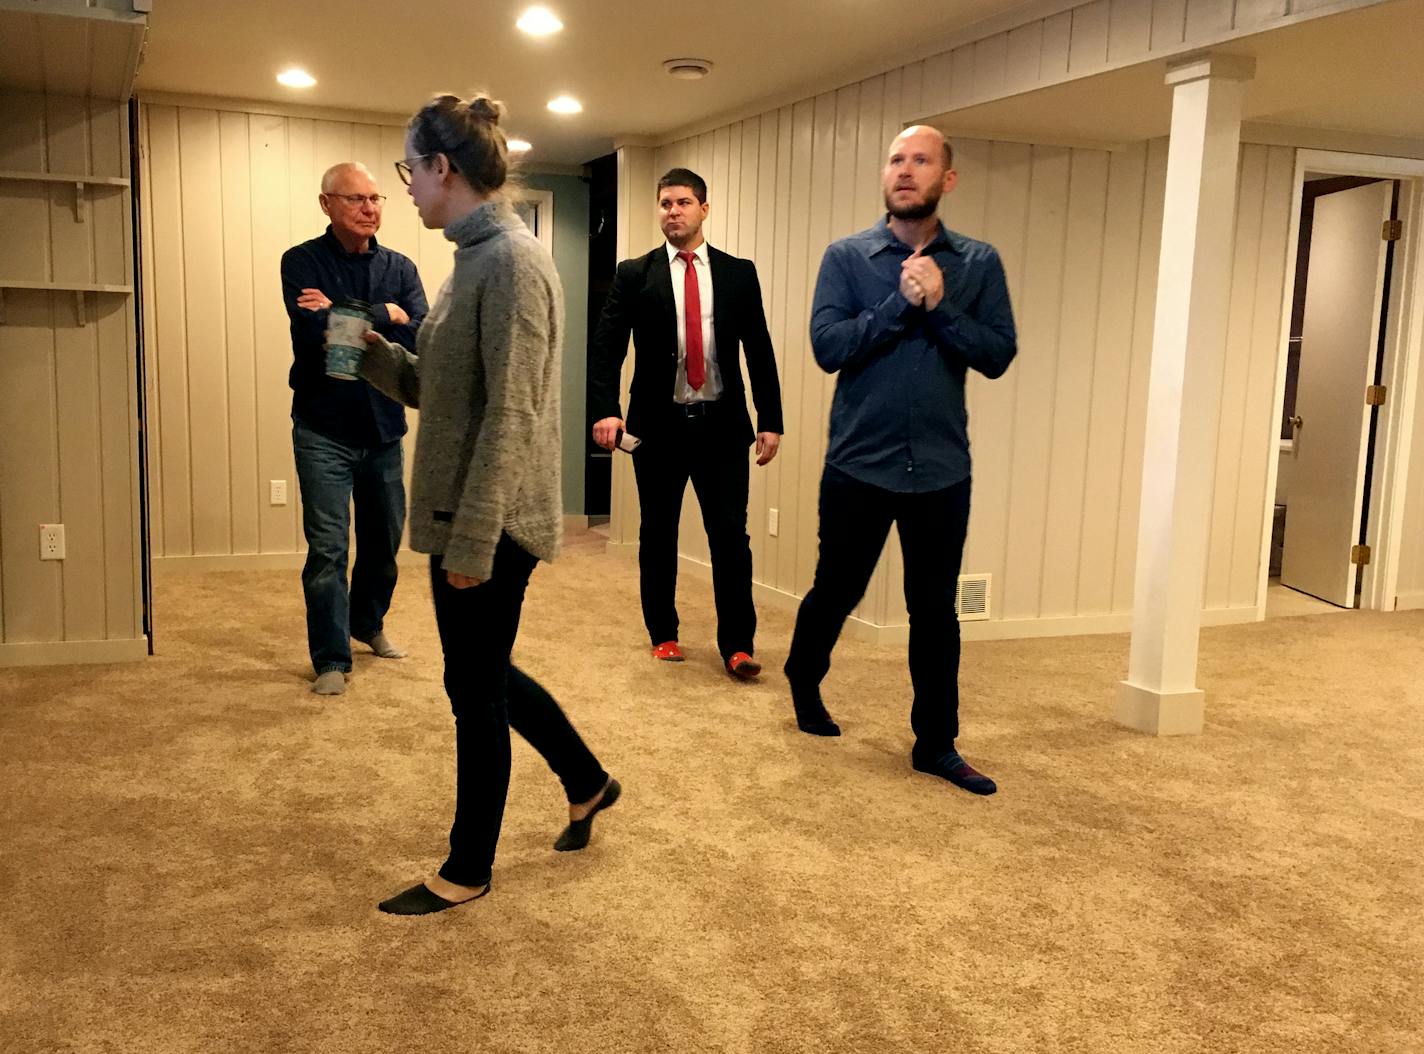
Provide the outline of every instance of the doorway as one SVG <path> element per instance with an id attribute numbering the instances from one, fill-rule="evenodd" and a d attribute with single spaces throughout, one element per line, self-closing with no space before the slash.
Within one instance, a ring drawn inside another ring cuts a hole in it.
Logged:
<path id="1" fill-rule="evenodd" d="M 1407 295 L 1415 269 L 1409 217 L 1418 213 L 1420 163 L 1300 151 L 1297 166 L 1297 194 L 1290 266 L 1294 275 L 1285 306 L 1288 323 L 1278 392 L 1279 450 L 1271 485 L 1274 513 L 1267 524 L 1267 560 L 1263 562 L 1263 613 L 1267 616 L 1394 608 L 1394 572 L 1408 445 L 1399 438 L 1413 426 L 1400 409 L 1412 405 L 1416 358 L 1408 338 L 1408 315 L 1417 310 L 1417 297 Z"/>

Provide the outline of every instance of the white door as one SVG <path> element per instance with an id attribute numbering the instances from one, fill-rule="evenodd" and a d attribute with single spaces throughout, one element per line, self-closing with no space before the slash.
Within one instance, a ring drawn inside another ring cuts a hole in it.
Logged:
<path id="1" fill-rule="evenodd" d="M 1314 209 L 1296 405 L 1295 463 L 1288 503 L 1281 583 L 1342 607 L 1354 607 L 1357 567 L 1350 562 L 1351 548 L 1358 540 L 1366 466 L 1369 410 L 1365 402 L 1366 387 L 1372 383 L 1378 343 L 1386 244 L 1380 230 L 1390 214 L 1392 183 L 1385 181 L 1318 197 Z"/>

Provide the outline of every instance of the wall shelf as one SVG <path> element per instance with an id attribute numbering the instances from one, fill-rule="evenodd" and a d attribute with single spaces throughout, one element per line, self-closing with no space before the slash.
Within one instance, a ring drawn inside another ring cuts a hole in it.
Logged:
<path id="1" fill-rule="evenodd" d="M 8 171 L 0 170 L 0 180 L 22 182 L 43 182 L 120 187 L 130 187 L 131 179 L 117 177 L 78 175 L 21 171 Z"/>
<path id="2" fill-rule="evenodd" d="M 134 292 L 130 285 L 39 282 L 18 280 L 0 279 L 0 325 L 6 325 L 4 290 L 11 289 L 29 291 L 71 292 L 74 297 L 76 320 L 80 326 L 86 326 L 88 321 L 85 301 L 86 295 L 92 293 L 130 295 Z"/>
<path id="3" fill-rule="evenodd" d="M 8 288 L 26 290 L 87 292 L 129 294 L 133 292 L 133 287 L 129 285 L 38 282 L 6 279 L 0 278 L 0 289 Z"/>
<path id="4" fill-rule="evenodd" d="M 75 222 L 86 223 L 88 209 L 87 205 L 88 199 L 86 187 L 94 187 L 106 189 L 125 188 L 132 184 L 128 178 L 17 171 L 0 171 L 0 181 L 65 184 L 74 187 L 73 209 Z"/>

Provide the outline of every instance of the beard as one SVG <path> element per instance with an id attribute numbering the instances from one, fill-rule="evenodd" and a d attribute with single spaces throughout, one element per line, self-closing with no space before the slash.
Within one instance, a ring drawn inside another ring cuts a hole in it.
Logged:
<path id="1" fill-rule="evenodd" d="M 936 213 L 942 194 L 936 186 L 930 190 L 923 201 L 916 203 L 899 206 L 892 205 L 889 194 L 885 194 L 885 203 L 888 213 L 896 219 L 912 221 L 921 220 L 931 217 Z"/>

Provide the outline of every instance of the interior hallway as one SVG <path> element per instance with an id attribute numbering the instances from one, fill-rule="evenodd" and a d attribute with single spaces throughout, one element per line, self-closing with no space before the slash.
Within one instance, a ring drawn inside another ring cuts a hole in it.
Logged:
<path id="1" fill-rule="evenodd" d="M 1424 748 L 1418 735 L 1424 613 L 1279 620 L 1203 631 L 1201 684 L 1209 695 L 1205 736 L 1149 739 L 1111 721 L 1112 689 L 1125 665 L 1125 635 L 966 644 L 963 752 L 1001 783 L 998 796 L 980 800 L 909 770 L 908 679 L 900 647 L 843 642 L 826 693 L 847 735 L 836 742 L 796 734 L 779 674 L 748 687 L 728 681 L 711 648 L 710 586 L 683 576 L 685 665 L 659 667 L 646 658 L 633 561 L 603 557 L 600 537 L 586 532 L 533 578 L 517 660 L 554 690 L 626 791 L 581 855 L 550 850 L 565 817 L 557 783 L 521 743 L 491 897 L 425 920 L 383 917 L 373 905 L 438 864 L 450 808 L 453 744 L 424 569 L 406 567 L 388 631 L 412 653 L 399 663 L 360 657 L 348 694 L 330 701 L 309 694 L 297 573 L 223 573 L 158 579 L 159 656 L 131 665 L 0 670 L 0 904 L 0 1047 L 17 1051 L 780 1051 L 1179 1052 L 1418 1051 L 1424 1043 L 1420 893 L 1424 886 Z M 773 672 L 783 660 L 791 614 L 763 608 L 760 655 Z"/>

